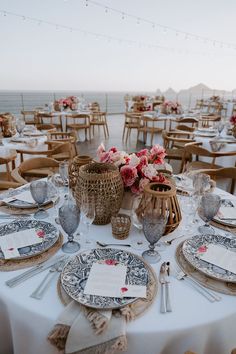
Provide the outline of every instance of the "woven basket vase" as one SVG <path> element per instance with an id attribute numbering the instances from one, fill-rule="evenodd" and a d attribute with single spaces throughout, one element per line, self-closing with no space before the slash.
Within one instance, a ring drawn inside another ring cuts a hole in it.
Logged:
<path id="1" fill-rule="evenodd" d="M 142 216 L 145 212 L 145 210 L 155 210 L 159 214 L 167 217 L 167 221 L 166 228 L 164 234 L 165 235 L 169 234 L 177 228 L 182 218 L 180 208 L 176 194 L 176 188 L 172 183 L 168 184 L 164 184 L 153 182 L 154 183 L 147 184 L 144 189 L 143 195 L 140 203 L 136 211 L 137 214 L 140 220 L 142 220 Z"/>
<path id="2" fill-rule="evenodd" d="M 118 168 L 112 164 L 104 163 L 92 163 L 80 167 L 79 171 L 79 175 L 76 186 L 75 192 L 75 196 L 77 204 L 80 207 L 82 200 L 87 200 L 92 203 L 95 203 L 95 218 L 93 223 L 99 225 L 104 225 L 110 223 L 112 216 L 117 214 L 121 206 L 123 195 L 123 183 Z"/>
<path id="3" fill-rule="evenodd" d="M 92 162 L 92 157 L 91 157 L 87 155 L 78 155 L 73 158 L 73 159 L 69 164 L 69 184 L 72 191 L 74 195 L 76 185 L 78 178 L 79 174 L 79 170 L 81 166 L 88 164 Z"/>

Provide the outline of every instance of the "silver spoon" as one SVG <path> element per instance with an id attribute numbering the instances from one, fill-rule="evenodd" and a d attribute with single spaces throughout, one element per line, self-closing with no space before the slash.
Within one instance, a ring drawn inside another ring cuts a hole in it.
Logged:
<path id="1" fill-rule="evenodd" d="M 112 243 L 110 244 L 102 243 L 98 241 L 95 242 L 101 247 L 113 246 L 117 246 L 130 247 L 132 246 L 129 244 L 118 244 Z"/>

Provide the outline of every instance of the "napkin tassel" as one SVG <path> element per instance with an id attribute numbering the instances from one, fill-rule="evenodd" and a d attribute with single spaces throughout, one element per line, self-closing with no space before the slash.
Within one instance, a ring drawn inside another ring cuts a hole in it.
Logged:
<path id="1" fill-rule="evenodd" d="M 102 314 L 95 310 L 85 308 L 84 306 L 83 309 L 83 310 L 86 317 L 91 324 L 93 329 L 94 329 L 96 335 L 98 335 L 102 333 L 108 327 L 109 319 L 105 316 L 102 315 Z"/>
<path id="2" fill-rule="evenodd" d="M 66 342 L 67 338 L 70 328 L 68 325 L 56 324 L 50 333 L 49 332 L 48 338 L 49 342 L 59 350 L 63 350 L 65 347 Z"/>
<path id="3" fill-rule="evenodd" d="M 104 343 L 102 343 L 98 345 L 85 349 L 72 353 L 74 354 L 113 354 L 119 351 L 120 352 L 125 352 L 127 349 L 127 339 L 125 335 L 123 335 L 118 337 Z"/>

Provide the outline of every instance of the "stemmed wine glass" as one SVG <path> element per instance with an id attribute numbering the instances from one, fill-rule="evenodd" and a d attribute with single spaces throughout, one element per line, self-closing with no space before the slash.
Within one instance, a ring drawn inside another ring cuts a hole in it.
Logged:
<path id="1" fill-rule="evenodd" d="M 199 227 L 199 230 L 201 234 L 207 234 L 211 235 L 215 234 L 215 230 L 209 224 L 211 220 L 212 220 L 219 210 L 221 203 L 221 199 L 219 195 L 213 194 L 208 193 L 208 194 L 203 195 L 200 201 L 200 210 L 202 214 L 205 219 L 206 220 L 204 225 Z"/>
<path id="2" fill-rule="evenodd" d="M 93 198 L 89 200 L 85 199 L 82 202 L 80 210 L 81 212 L 81 218 L 82 222 L 85 226 L 86 227 L 85 231 L 82 232 L 82 236 L 85 236 L 84 243 L 87 244 L 93 244 L 93 240 L 89 238 L 90 227 L 93 222 L 95 218 L 96 213 L 95 212 L 95 205 L 94 200 Z"/>
<path id="3" fill-rule="evenodd" d="M 160 254 L 156 251 L 155 250 L 155 246 L 156 244 L 162 236 L 164 232 L 167 220 L 163 215 L 158 214 L 153 211 L 148 211 L 150 212 L 145 213 L 143 217 L 143 231 L 146 238 L 149 243 L 149 250 L 147 250 L 142 253 L 142 257 L 147 261 L 150 263 L 155 263 L 159 262 L 161 258 Z"/>
<path id="4" fill-rule="evenodd" d="M 216 125 L 216 127 L 218 131 L 218 137 L 221 137 L 221 134 L 224 129 L 225 125 L 224 123 L 220 121 L 220 123 L 219 121 Z"/>
<path id="5" fill-rule="evenodd" d="M 35 211 L 34 218 L 39 219 L 43 219 L 47 217 L 48 217 L 48 213 L 43 207 L 42 209 L 42 205 L 46 200 L 48 196 L 48 183 L 45 181 L 34 181 L 30 183 L 30 191 L 33 198 L 38 205 L 38 209 L 36 213 Z"/>
<path id="6" fill-rule="evenodd" d="M 18 118 L 16 121 L 16 129 L 19 134 L 19 137 L 23 137 L 23 131 L 25 126 L 25 122 L 22 118 Z"/>
<path id="7" fill-rule="evenodd" d="M 76 204 L 71 201 L 67 201 L 66 203 L 62 205 L 59 209 L 59 218 L 61 226 L 68 236 L 68 241 L 62 245 L 62 251 L 66 253 L 72 253 L 77 252 L 80 248 L 80 244 L 76 241 L 74 241 L 74 237 L 73 235 L 77 228 L 79 224 L 80 220 L 80 211 Z"/>
<path id="8" fill-rule="evenodd" d="M 65 190 L 66 192 L 69 187 L 69 175 L 68 168 L 69 166 L 67 161 L 62 161 L 64 162 L 60 162 L 59 167 L 59 173 L 63 183 Z"/>

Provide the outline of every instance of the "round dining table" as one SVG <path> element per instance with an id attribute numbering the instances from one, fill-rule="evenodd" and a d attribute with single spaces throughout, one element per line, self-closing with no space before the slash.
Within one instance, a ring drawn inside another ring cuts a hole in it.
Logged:
<path id="1" fill-rule="evenodd" d="M 127 328 L 128 350 L 124 353 L 131 354 L 183 354 L 187 350 L 191 350 L 199 354 L 230 354 L 231 349 L 236 347 L 235 325 L 236 321 L 236 296 L 219 294 L 222 301 L 210 302 L 185 280 L 178 280 L 174 274 L 174 270 L 176 266 L 175 254 L 177 245 L 186 238 L 198 234 L 197 227 L 203 223 L 199 218 L 186 232 L 186 223 L 190 222 L 183 199 L 181 201 L 183 216 L 181 223 L 175 231 L 161 239 L 162 242 L 177 237 L 181 237 L 168 245 L 160 247 L 161 261 L 152 265 L 158 279 L 161 262 L 168 261 L 171 267 L 170 284 L 170 296 L 172 308 L 172 312 L 160 313 L 160 284 L 158 283 L 158 289 L 156 297 L 152 305 L 138 318 L 128 323 Z M 59 353 L 47 340 L 47 336 L 55 324 L 58 317 L 64 307 L 58 296 L 56 279 L 51 285 L 42 300 L 37 300 L 29 297 L 45 276 L 46 272 L 41 273 L 33 277 L 13 288 L 8 287 L 4 282 L 15 276 L 21 274 L 24 270 L 7 271 L 0 271 L 0 354 L 54 354 Z M 110 224 L 102 226 L 92 225 L 88 236 L 95 241 L 115 243 L 132 243 L 142 235 L 133 227 L 127 239 L 122 241 L 113 238 Z M 236 201 L 236 197 L 217 188 L 214 192 L 225 198 Z M 44 220 L 55 224 L 55 209 L 49 209 L 50 217 Z M 117 247 L 141 255 L 142 251 L 135 248 Z M 214 232 L 231 237 L 236 237 L 218 228 Z M 88 248 L 88 244 L 82 240 L 80 252 Z M 149 246 L 144 241 L 144 249 Z M 61 249 L 58 254 L 62 253 Z"/>

